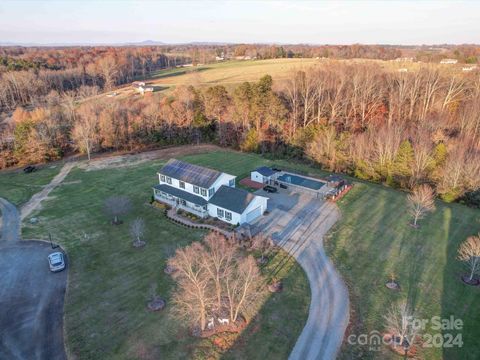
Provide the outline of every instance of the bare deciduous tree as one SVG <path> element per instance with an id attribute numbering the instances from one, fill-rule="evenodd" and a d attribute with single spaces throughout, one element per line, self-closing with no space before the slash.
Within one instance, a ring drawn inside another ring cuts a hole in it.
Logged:
<path id="1" fill-rule="evenodd" d="M 415 326 L 413 310 L 408 305 L 405 301 L 401 303 L 392 305 L 384 317 L 387 330 L 392 334 L 392 345 L 397 346 L 402 346 L 406 355 L 414 343 L 416 338 L 419 333 L 419 328 Z"/>
<path id="2" fill-rule="evenodd" d="M 231 321 L 235 322 L 238 318 L 239 314 L 247 312 L 249 307 L 259 298 L 259 292 L 261 280 L 261 276 L 253 256 L 249 256 L 240 261 L 231 276 L 227 277 L 225 283 L 225 290 L 228 300 L 228 307 Z"/>
<path id="3" fill-rule="evenodd" d="M 413 218 L 413 226 L 417 226 L 417 221 L 423 218 L 427 213 L 435 210 L 434 197 L 434 193 L 432 188 L 425 184 L 417 187 L 413 189 L 412 193 L 408 195 L 409 211 Z"/>
<path id="4" fill-rule="evenodd" d="M 212 232 L 205 237 L 204 241 L 206 246 L 206 250 L 202 259 L 205 267 L 213 281 L 215 289 L 217 304 L 217 309 L 220 310 L 222 306 L 222 285 L 226 277 L 230 275 L 236 259 L 237 245 L 229 241 L 222 235 Z"/>
<path id="5" fill-rule="evenodd" d="M 145 244 L 143 237 L 145 233 L 146 226 L 145 225 L 145 221 L 141 218 L 136 218 L 130 225 L 130 233 L 133 239 L 133 245 L 137 247 L 141 246 Z"/>
<path id="6" fill-rule="evenodd" d="M 474 275 L 480 272 L 480 233 L 476 236 L 471 236 L 466 239 L 460 246 L 458 250 L 458 259 L 466 263 L 470 271 L 470 273 L 468 281 L 471 282 L 473 279 Z"/>
<path id="7" fill-rule="evenodd" d="M 77 148 L 82 152 L 86 152 L 89 161 L 91 158 L 91 153 L 95 146 L 98 140 L 98 122 L 97 117 L 93 108 L 89 106 L 79 107 L 79 117 L 74 125 L 72 132 L 72 138 L 75 143 Z"/>
<path id="8" fill-rule="evenodd" d="M 201 330 L 204 331 L 207 323 L 207 314 L 209 310 L 215 302 L 215 294 L 211 290 L 211 279 L 202 259 L 205 253 L 205 247 L 201 244 L 197 242 L 182 249 L 177 249 L 175 256 L 168 260 L 168 265 L 177 270 L 172 275 L 177 282 L 177 288 L 173 296 L 174 314 L 188 323 L 193 326 L 199 325 Z"/>
<path id="9" fill-rule="evenodd" d="M 105 200 L 104 209 L 108 216 L 110 216 L 113 218 L 112 223 L 115 224 L 120 224 L 119 216 L 125 215 L 130 211 L 131 207 L 131 203 L 128 197 L 122 196 L 111 196 Z"/>
<path id="10" fill-rule="evenodd" d="M 168 266 L 177 269 L 172 275 L 178 284 L 173 297 L 174 309 L 174 314 L 179 318 L 186 321 L 190 326 L 197 327 L 204 331 L 207 324 L 207 318 L 212 316 L 223 317 L 228 316 L 230 323 L 235 323 L 241 315 L 245 316 L 256 307 L 256 300 L 260 299 L 262 294 L 260 286 L 263 280 L 253 257 L 244 257 L 237 245 L 224 238 L 222 235 L 211 233 L 205 239 L 204 244 L 198 242 L 184 248 L 177 250 L 175 256 L 169 259 Z"/>

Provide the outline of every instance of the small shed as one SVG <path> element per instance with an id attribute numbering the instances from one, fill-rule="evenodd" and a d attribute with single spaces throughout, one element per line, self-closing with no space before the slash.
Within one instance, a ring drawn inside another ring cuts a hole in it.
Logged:
<path id="1" fill-rule="evenodd" d="M 334 174 L 327 176 L 326 180 L 329 187 L 336 188 L 341 187 L 345 182 L 344 178 L 342 176 Z"/>
<path id="2" fill-rule="evenodd" d="M 272 180 L 272 176 L 277 172 L 272 169 L 269 167 L 263 166 L 258 168 L 251 172 L 251 180 L 260 183 L 264 183 L 264 184 L 268 183 Z"/>

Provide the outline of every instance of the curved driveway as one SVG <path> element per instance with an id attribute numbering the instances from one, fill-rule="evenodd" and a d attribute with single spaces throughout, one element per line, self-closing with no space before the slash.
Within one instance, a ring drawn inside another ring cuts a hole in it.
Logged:
<path id="1" fill-rule="evenodd" d="M 49 270 L 47 259 L 48 254 L 53 251 L 48 243 L 39 241 L 21 241 L 19 212 L 13 205 L 0 197 L 0 208 L 2 215 L 2 224 L 0 246 L 0 359 L 19 360 L 61 360 L 66 359 L 63 338 L 63 309 L 67 275 L 67 271 L 52 274 Z"/>
<path id="2" fill-rule="evenodd" d="M 349 319 L 349 302 L 347 289 L 343 281 L 326 255 L 323 248 L 323 237 L 340 217 L 340 212 L 335 204 L 324 202 L 317 199 L 306 193 L 288 193 L 262 194 L 270 198 L 269 205 L 271 212 L 267 217 L 263 217 L 254 227 L 271 235 L 275 243 L 294 256 L 305 272 L 309 281 L 311 292 L 311 299 L 308 318 L 303 330 L 294 347 L 288 359 L 295 360 L 302 360 L 335 359 L 340 348 Z"/>

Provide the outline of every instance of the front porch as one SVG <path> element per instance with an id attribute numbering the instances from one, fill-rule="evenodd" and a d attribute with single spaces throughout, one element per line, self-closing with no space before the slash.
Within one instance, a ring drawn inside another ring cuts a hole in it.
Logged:
<path id="1" fill-rule="evenodd" d="M 177 209 L 181 209 L 191 213 L 201 218 L 205 218 L 208 216 L 207 205 L 198 205 L 181 198 L 155 189 L 154 192 L 154 196 L 155 200 L 156 200 L 169 205 Z"/>

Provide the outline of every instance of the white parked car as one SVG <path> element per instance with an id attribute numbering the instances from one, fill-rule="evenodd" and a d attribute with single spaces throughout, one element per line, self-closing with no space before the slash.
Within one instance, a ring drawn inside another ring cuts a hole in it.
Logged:
<path id="1" fill-rule="evenodd" d="M 65 263 L 64 254 L 60 252 L 54 252 L 49 255 L 48 258 L 50 270 L 53 272 L 56 272 L 61 271 L 65 269 Z"/>

